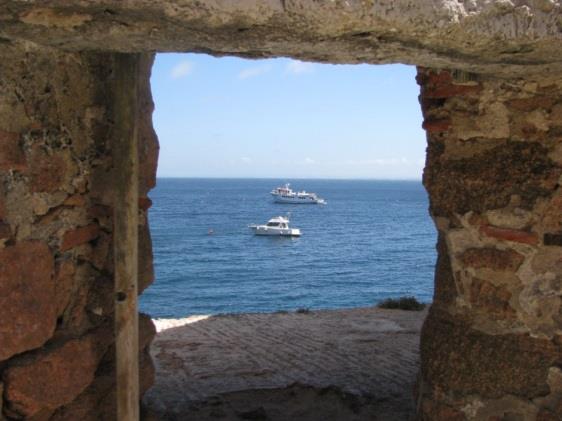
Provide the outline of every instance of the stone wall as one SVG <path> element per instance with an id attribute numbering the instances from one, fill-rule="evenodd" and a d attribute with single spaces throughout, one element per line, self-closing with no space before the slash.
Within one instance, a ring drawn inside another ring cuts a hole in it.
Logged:
<path id="1" fill-rule="evenodd" d="M 496 79 L 466 73 L 419 68 L 417 80 L 421 87 L 420 97 L 428 143 L 424 183 L 429 193 L 431 213 L 439 232 L 434 302 L 422 333 L 422 370 L 418 388 L 419 412 L 422 419 L 435 420 L 558 420 L 562 412 L 562 96 L 562 77 L 555 75 L 532 79 Z"/>
<path id="2" fill-rule="evenodd" d="M 428 135 L 428 155 L 424 179 L 439 234 L 435 300 L 422 333 L 422 369 L 417 390 L 420 418 L 437 420 L 488 419 L 554 420 L 562 411 L 562 259 L 562 77 L 562 6 L 559 0 L 377 0 L 321 1 L 299 0 L 197 0 L 128 1 L 0 0 L 0 301 L 0 414 L 11 419 L 113 419 L 113 346 L 112 191 L 111 132 L 114 125 L 112 87 L 113 52 L 194 51 L 259 58 L 281 56 L 336 63 L 410 63 L 436 68 L 456 68 L 463 72 L 419 69 L 424 126 Z M 146 216 L 151 201 L 145 195 L 154 184 L 157 144 L 150 120 L 152 105 L 148 82 L 152 56 L 146 55 L 140 80 L 141 93 L 140 268 L 140 291 L 152 281 L 151 247 Z M 146 350 L 154 330 L 145 316 L 141 318 L 142 390 L 151 383 L 151 367 Z"/>
<path id="3" fill-rule="evenodd" d="M 335 63 L 404 63 L 434 67 L 467 69 L 481 73 L 500 74 L 508 76 L 562 72 L 562 9 L 560 0 L 254 0 L 130 0 L 126 1 L 106 0 L 73 1 L 63 0 L 0 0 L 0 38 L 25 40 L 66 50 L 78 51 L 99 50 L 127 52 L 164 51 L 187 51 L 258 58 L 286 56 L 307 60 Z"/>
<path id="4" fill-rule="evenodd" d="M 0 398 L 0 418 L 41 420 L 112 419 L 114 415 L 114 370 L 112 222 L 113 202 L 111 143 L 112 127 L 120 122 L 113 121 L 112 75 L 113 55 L 100 53 L 66 53 L 22 42 L 0 42 L 0 83 Z M 151 123 L 152 103 L 149 84 L 152 56 L 147 55 L 143 60 L 140 84 L 142 93 L 140 132 L 141 175 L 140 186 L 140 291 L 153 281 L 151 245 L 146 214 L 151 201 L 145 196 L 154 185 L 158 145 Z M 146 390 L 152 382 L 152 367 L 148 352 L 148 346 L 154 334 L 152 323 L 146 315 L 140 319 L 141 389 Z"/>

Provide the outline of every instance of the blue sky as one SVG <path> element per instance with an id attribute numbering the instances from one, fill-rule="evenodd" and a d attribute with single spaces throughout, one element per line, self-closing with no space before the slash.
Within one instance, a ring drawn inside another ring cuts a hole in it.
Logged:
<path id="1" fill-rule="evenodd" d="M 155 104 L 154 123 L 161 145 L 158 173 L 159 177 L 269 177 L 286 179 L 303 178 L 420 179 L 425 157 L 425 135 L 421 127 L 422 118 L 417 98 L 419 89 L 415 81 L 415 67 L 400 65 L 333 65 L 301 62 L 289 59 L 248 60 L 228 57 L 218 58 L 200 54 L 158 54 L 151 79 Z"/>

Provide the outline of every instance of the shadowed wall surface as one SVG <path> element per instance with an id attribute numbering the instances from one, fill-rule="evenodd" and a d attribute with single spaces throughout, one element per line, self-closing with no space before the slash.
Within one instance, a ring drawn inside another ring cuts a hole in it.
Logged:
<path id="1" fill-rule="evenodd" d="M 112 391 L 114 387 L 113 370 L 114 352 L 113 313 L 112 207 L 114 202 L 112 182 L 111 136 L 112 126 L 112 72 L 114 61 L 111 54 L 91 53 L 65 53 L 45 48 L 10 43 L 0 46 L 1 56 L 11 58 L 1 63 L 0 171 L 0 365 L 3 393 L 3 415 L 15 418 L 76 419 L 85 414 L 113 414 Z M 148 82 L 152 56 L 146 56 L 142 64 L 143 94 L 140 129 L 141 158 L 143 165 L 139 189 L 141 198 L 139 282 L 141 291 L 153 280 L 152 254 L 146 216 L 148 189 L 154 185 L 157 154 L 157 141 L 150 124 L 152 105 Z M 154 333 L 150 319 L 144 316 L 141 320 L 142 369 L 145 389 L 149 387 L 152 369 L 146 348 Z"/>
<path id="2" fill-rule="evenodd" d="M 423 181 L 429 193 L 431 213 L 439 232 L 435 298 L 421 337 L 422 367 L 417 389 L 419 417 L 423 419 L 557 419 L 562 411 L 562 315 L 561 298 L 562 270 L 562 77 L 561 9 L 559 1 L 348 1 L 202 1 L 83 1 L 0 1 L 0 326 L 0 413 L 10 419 L 111 419 L 113 415 L 113 330 L 112 206 L 114 202 L 110 135 L 115 124 L 113 101 L 114 52 L 144 52 L 140 84 L 140 290 L 152 281 L 151 245 L 145 216 L 151 202 L 145 196 L 154 183 L 158 147 L 150 119 L 152 104 L 148 81 L 153 51 L 197 51 L 253 57 L 285 56 L 329 62 L 402 62 L 420 65 L 418 79 L 429 147 Z M 143 357 L 154 331 L 150 320 L 141 317 L 141 347 Z M 147 357 L 141 358 L 142 390 L 151 384 L 151 365 Z"/>

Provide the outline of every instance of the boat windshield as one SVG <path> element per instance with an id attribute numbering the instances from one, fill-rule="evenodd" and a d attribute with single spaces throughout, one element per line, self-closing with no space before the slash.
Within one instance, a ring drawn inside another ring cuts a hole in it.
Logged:
<path id="1" fill-rule="evenodd" d="M 279 223 L 277 222 L 269 222 L 268 221 L 267 226 L 274 227 L 280 226 L 279 225 Z"/>

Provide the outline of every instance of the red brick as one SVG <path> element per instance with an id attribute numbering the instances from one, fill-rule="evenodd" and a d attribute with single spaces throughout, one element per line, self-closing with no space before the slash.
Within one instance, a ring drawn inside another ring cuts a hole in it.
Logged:
<path id="1" fill-rule="evenodd" d="M 5 171 L 12 170 L 21 171 L 25 170 L 27 166 L 24 154 L 19 143 L 20 137 L 19 133 L 7 132 L 0 129 L 0 171 Z"/>
<path id="2" fill-rule="evenodd" d="M 533 245 L 538 243 L 538 234 L 526 231 L 517 230 L 504 228 L 500 228 L 488 225 L 484 225 L 480 227 L 480 232 L 485 235 L 496 239 L 509 241 Z"/>
<path id="3" fill-rule="evenodd" d="M 61 188 L 65 181 L 67 169 L 66 163 L 62 156 L 56 155 L 49 155 L 47 154 L 39 148 L 36 148 L 31 154 L 30 162 L 31 190 L 34 192 L 53 192 Z"/>
<path id="4" fill-rule="evenodd" d="M 90 225 L 82 227 L 77 228 L 73 230 L 66 232 L 63 237 L 62 244 L 60 247 L 60 251 L 66 251 L 72 248 L 88 242 L 98 237 L 99 235 L 99 226 L 95 224 L 90 224 Z"/>
<path id="5" fill-rule="evenodd" d="M 152 201 L 150 198 L 146 197 L 141 197 L 138 199 L 138 203 L 139 209 L 140 209 L 144 211 L 148 210 L 152 205 Z"/>
<path id="6" fill-rule="evenodd" d="M 42 346 L 53 334 L 56 324 L 55 286 L 53 274 L 54 268 L 53 257 L 47 245 L 37 241 L 28 241 L 0 249 L 0 362 L 16 354 Z"/>
<path id="7" fill-rule="evenodd" d="M 451 120 L 447 118 L 443 119 L 425 119 L 422 125 L 422 128 L 431 133 L 434 132 L 442 132 L 446 131 L 450 128 L 451 124 Z"/>
<path id="8" fill-rule="evenodd" d="M 114 362 L 108 363 L 105 359 L 100 364 L 96 377 L 90 386 L 81 394 L 69 404 L 59 409 L 48 421 L 88 420 L 114 420 L 116 412 L 115 384 L 114 369 Z M 141 396 L 153 385 L 155 372 L 148 346 L 156 333 L 150 317 L 140 313 L 139 318 L 139 391 Z M 141 419 L 148 421 L 149 418 L 141 416 Z"/>
<path id="9" fill-rule="evenodd" d="M 102 218 L 106 218 L 112 216 L 112 212 L 113 212 L 111 207 L 105 205 L 101 205 L 97 204 L 99 205 L 93 205 L 93 206 L 89 208 L 89 212 L 88 212 L 91 217 L 99 219 Z"/>
<path id="10" fill-rule="evenodd" d="M 482 89 L 482 85 L 465 85 L 445 84 L 447 85 L 426 86 L 423 90 L 422 96 L 428 98 L 446 98 L 458 96 L 464 96 L 479 93 Z"/>
<path id="11" fill-rule="evenodd" d="M 448 84 L 452 83 L 452 76 L 450 72 L 448 71 L 442 70 L 438 72 L 432 71 L 428 72 L 427 75 L 426 83 L 431 85 L 440 84 L 438 85 Z"/>
<path id="12" fill-rule="evenodd" d="M 5 390 L 5 397 L 12 411 L 27 419 L 42 411 L 52 410 L 71 402 L 92 382 L 100 359 L 103 345 L 93 334 L 82 338 L 70 340 L 56 348 L 41 352 L 10 367 L 4 372 Z"/>

